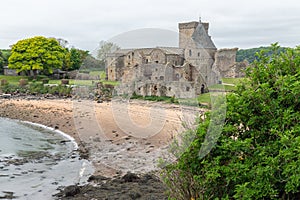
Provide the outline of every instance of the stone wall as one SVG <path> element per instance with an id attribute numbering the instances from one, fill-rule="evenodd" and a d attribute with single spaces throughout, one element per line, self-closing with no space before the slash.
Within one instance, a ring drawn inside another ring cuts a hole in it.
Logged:
<path id="1" fill-rule="evenodd" d="M 231 76 L 229 77 L 234 77 L 239 76 L 235 74 L 236 62 L 236 53 L 238 49 L 239 48 L 233 48 L 231 49 L 221 49 L 216 52 L 215 57 L 215 62 L 214 64 L 216 68 L 220 73 L 221 78 L 222 77 L 226 77 Z"/>
<path id="2" fill-rule="evenodd" d="M 179 29 L 179 48 L 181 48 L 185 49 L 190 45 L 190 41 L 192 36 L 195 31 L 195 30 L 199 24 L 199 22 L 191 22 L 187 23 L 179 23 L 178 27 Z"/>

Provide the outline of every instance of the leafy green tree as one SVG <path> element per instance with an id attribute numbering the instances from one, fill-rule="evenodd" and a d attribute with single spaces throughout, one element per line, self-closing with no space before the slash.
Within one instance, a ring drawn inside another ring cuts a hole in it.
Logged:
<path id="1" fill-rule="evenodd" d="M 28 76 L 32 70 L 35 76 L 38 71 L 48 74 L 53 74 L 53 69 L 62 67 L 66 52 L 64 48 L 60 46 L 59 42 L 53 38 L 46 38 L 41 36 L 37 36 L 32 38 L 21 40 L 12 46 L 11 55 L 9 58 L 9 68 L 18 70 L 16 71 L 19 72 L 25 71 Z"/>
<path id="2" fill-rule="evenodd" d="M 300 199 L 300 70 L 300 47 L 280 52 L 280 47 L 274 43 L 271 56 L 263 52 L 256 54 L 260 61 L 254 61 L 253 66 L 247 70 L 247 79 L 237 87 L 237 91 L 227 96 L 227 111 L 222 133 L 216 142 L 212 150 L 202 158 L 199 153 L 201 148 L 209 143 L 204 143 L 209 125 L 216 111 L 212 111 L 202 120 L 195 132 L 195 137 L 193 141 L 183 154 L 179 157 L 177 162 L 167 166 L 163 172 L 163 177 L 171 192 L 171 197 L 178 199 L 278 199 L 294 200 Z"/>
<path id="3" fill-rule="evenodd" d="M 4 73 L 3 72 L 4 60 L 2 56 L 2 52 L 0 50 L 0 74 Z"/>
<path id="4" fill-rule="evenodd" d="M 108 53 L 111 53 L 121 48 L 116 44 L 111 42 L 101 41 L 99 45 L 99 49 L 97 51 L 97 60 L 98 58 L 104 67 L 105 65 L 105 60 Z"/>
<path id="5" fill-rule="evenodd" d="M 87 56 L 88 55 L 88 51 L 81 50 L 73 48 L 69 49 L 71 50 L 67 49 L 65 50 L 67 51 L 64 62 L 64 66 L 63 69 L 66 70 L 70 71 L 73 70 L 78 70 L 81 66 L 84 60 Z"/>
<path id="6" fill-rule="evenodd" d="M 3 50 L 0 50 L 0 73 L 3 73 L 3 67 L 8 65 L 8 59 L 11 53 L 10 54 L 10 50 L 5 49 L 1 49 Z"/>

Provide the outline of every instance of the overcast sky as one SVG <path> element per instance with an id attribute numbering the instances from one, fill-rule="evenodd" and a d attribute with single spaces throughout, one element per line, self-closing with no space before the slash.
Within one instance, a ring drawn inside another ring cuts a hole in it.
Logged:
<path id="1" fill-rule="evenodd" d="M 159 46 L 164 45 L 173 46 L 177 45 L 178 22 L 198 21 L 200 15 L 202 21 L 211 23 L 209 33 L 218 48 L 248 48 L 268 45 L 277 41 L 282 46 L 294 47 L 300 44 L 300 4 L 298 0 L 210 0 L 85 0 L 7 0 L 1 2 L 0 19 L 0 49 L 7 48 L 19 40 L 39 35 L 50 37 L 62 38 L 68 41 L 71 46 L 82 49 L 92 51 L 96 48 L 101 40 L 110 40 L 120 42 L 120 45 L 126 48 L 139 46 L 138 41 L 149 42 L 148 46 Z M 124 45 L 120 40 L 126 41 Z"/>

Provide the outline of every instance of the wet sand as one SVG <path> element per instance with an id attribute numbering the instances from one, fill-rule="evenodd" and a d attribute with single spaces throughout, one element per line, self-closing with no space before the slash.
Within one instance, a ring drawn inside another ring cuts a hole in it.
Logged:
<path id="1" fill-rule="evenodd" d="M 37 123 L 60 130 L 73 137 L 79 145 L 82 152 L 93 164 L 95 168 L 94 176 L 102 176 L 111 178 L 124 176 L 128 171 L 138 174 L 143 174 L 152 173 L 158 170 L 158 159 L 163 158 L 171 161 L 174 159 L 168 152 L 167 146 L 177 134 L 192 126 L 195 120 L 195 116 L 203 112 L 199 108 L 185 107 L 179 105 L 167 104 L 159 102 L 151 102 L 135 100 L 126 101 L 114 100 L 110 102 L 97 103 L 93 101 L 86 100 L 56 99 L 23 99 L 0 99 L 0 117 L 4 117 Z"/>

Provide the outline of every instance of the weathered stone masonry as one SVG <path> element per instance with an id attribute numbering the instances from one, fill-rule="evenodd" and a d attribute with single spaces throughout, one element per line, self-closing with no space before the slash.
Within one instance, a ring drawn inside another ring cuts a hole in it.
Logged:
<path id="1" fill-rule="evenodd" d="M 160 47 L 150 48 L 128 49 L 120 49 L 108 55 L 106 61 L 107 79 L 121 81 L 121 83 L 117 88 L 118 95 L 125 94 L 130 94 L 135 93 L 146 96 L 150 95 L 161 96 L 174 96 L 180 98 L 192 98 L 204 92 L 207 86 L 219 83 L 221 76 L 235 66 L 235 61 L 237 48 L 231 49 L 225 49 L 217 50 L 211 38 L 208 33 L 209 23 L 195 22 L 179 23 L 179 47 Z"/>

